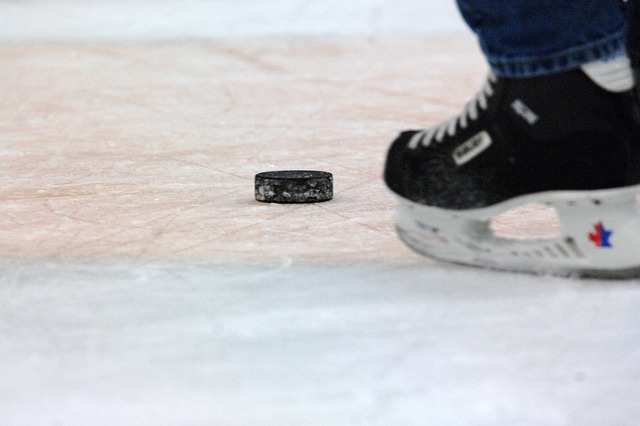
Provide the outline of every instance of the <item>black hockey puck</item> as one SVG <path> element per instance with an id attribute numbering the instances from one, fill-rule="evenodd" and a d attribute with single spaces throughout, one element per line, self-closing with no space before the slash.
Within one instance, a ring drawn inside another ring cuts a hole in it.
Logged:
<path id="1" fill-rule="evenodd" d="M 331 173 L 320 171 L 294 170 L 284 170 L 282 171 L 272 171 L 259 173 L 255 177 L 255 199 L 260 202 L 283 203 L 306 203 L 321 202 L 331 200 L 333 196 L 333 177 Z"/>

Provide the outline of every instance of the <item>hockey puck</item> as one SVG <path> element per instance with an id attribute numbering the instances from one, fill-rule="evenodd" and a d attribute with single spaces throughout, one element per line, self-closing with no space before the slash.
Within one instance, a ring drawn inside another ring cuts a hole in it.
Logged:
<path id="1" fill-rule="evenodd" d="M 333 177 L 331 173 L 320 171 L 292 170 L 285 170 L 283 171 L 272 171 L 259 173 L 255 177 L 255 199 L 260 202 L 281 203 L 310 203 L 328 201 L 332 199 L 333 195 Z"/>

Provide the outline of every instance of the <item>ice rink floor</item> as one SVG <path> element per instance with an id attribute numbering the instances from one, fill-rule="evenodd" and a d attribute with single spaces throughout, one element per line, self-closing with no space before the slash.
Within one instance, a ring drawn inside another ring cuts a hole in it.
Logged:
<path id="1" fill-rule="evenodd" d="M 426 126 L 455 114 L 483 83 L 486 67 L 473 38 L 462 31 L 448 2 L 434 1 L 428 10 L 412 2 L 356 1 L 348 5 L 275 1 L 225 2 L 132 2 L 100 3 L 0 2 L 0 291 L 0 425 L 637 425 L 640 411 L 640 280 L 615 281 L 577 280 L 499 273 L 439 264 L 411 253 L 395 237 L 392 218 L 395 203 L 380 180 L 386 147 L 400 129 Z M 335 199 L 312 205 L 269 205 L 253 201 L 253 176 L 259 171 L 297 168 L 327 170 L 335 175 Z"/>

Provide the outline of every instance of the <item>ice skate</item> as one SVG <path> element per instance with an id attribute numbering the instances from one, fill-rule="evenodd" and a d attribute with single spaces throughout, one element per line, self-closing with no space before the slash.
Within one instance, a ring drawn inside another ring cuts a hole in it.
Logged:
<path id="1" fill-rule="evenodd" d="M 520 79 L 489 76 L 484 87 L 459 115 L 430 129 L 404 132 L 394 141 L 388 153 L 384 177 L 387 185 L 400 199 L 395 219 L 399 235 L 406 244 L 421 254 L 444 261 L 509 270 L 568 275 L 615 277 L 640 275 L 640 109 L 628 60 L 625 56 L 605 62 L 598 61 L 574 70 L 546 76 Z"/>

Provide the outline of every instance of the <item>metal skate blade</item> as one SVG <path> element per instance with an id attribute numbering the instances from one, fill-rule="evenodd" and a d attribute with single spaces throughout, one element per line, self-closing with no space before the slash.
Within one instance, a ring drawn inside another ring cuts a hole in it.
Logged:
<path id="1" fill-rule="evenodd" d="M 533 194 L 486 208 L 460 211 L 447 210 L 421 205 L 402 199 L 396 213 L 396 224 L 400 238 L 415 251 L 434 259 L 488 268 L 543 274 L 613 278 L 640 276 L 640 186 L 621 189 L 583 192 L 568 191 Z"/>

